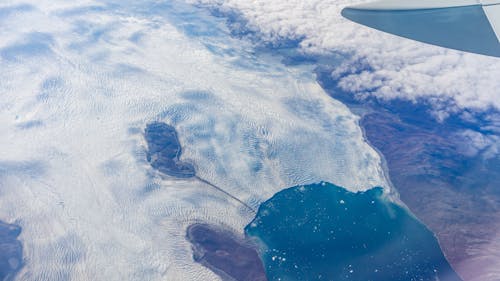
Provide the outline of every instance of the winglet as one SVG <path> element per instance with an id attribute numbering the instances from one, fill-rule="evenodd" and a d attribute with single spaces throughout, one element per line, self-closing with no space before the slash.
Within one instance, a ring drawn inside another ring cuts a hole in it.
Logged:
<path id="1" fill-rule="evenodd" d="M 407 38 L 444 47 L 491 56 L 500 57 L 500 0 L 482 0 L 483 2 L 476 0 L 412 0 L 408 1 L 388 0 L 375 2 L 349 7 L 342 10 L 342 15 L 346 18 L 361 24 L 386 32 Z"/>

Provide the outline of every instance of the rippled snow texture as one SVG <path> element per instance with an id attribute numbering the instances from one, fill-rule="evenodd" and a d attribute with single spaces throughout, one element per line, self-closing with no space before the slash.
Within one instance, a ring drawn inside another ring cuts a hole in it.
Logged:
<path id="1" fill-rule="evenodd" d="M 230 38 L 224 24 L 204 13 L 176 2 L 138 1 L 76 1 L 32 0 L 19 4 L 15 1 L 3 1 L 0 5 L 0 65 L 0 217 L 2 221 L 19 223 L 23 229 L 20 239 L 24 246 L 25 266 L 18 276 L 19 280 L 206 280 L 218 278 L 212 272 L 193 262 L 189 243 L 185 241 L 185 228 L 194 221 L 220 223 L 241 232 L 253 215 L 214 189 L 198 181 L 162 178 L 146 163 L 146 148 L 142 133 L 147 123 L 157 120 L 167 122 L 177 129 L 183 149 L 183 156 L 196 166 L 197 174 L 255 207 L 281 189 L 290 186 L 324 180 L 355 190 L 363 190 L 377 185 L 386 186 L 378 155 L 364 142 L 356 117 L 343 105 L 327 96 L 306 69 L 283 67 L 278 59 L 258 57 L 245 43 Z"/>

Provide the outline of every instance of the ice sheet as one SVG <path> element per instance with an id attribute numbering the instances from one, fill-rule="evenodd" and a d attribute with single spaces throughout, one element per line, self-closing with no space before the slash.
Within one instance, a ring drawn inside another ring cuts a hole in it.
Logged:
<path id="1" fill-rule="evenodd" d="M 364 141 L 356 117 L 343 105 L 325 94 L 307 69 L 284 67 L 276 58 L 261 58 L 248 44 L 230 38 L 224 24 L 205 13 L 176 2 L 159 4 L 155 1 L 48 1 L 27 1 L 21 6 L 14 1 L 4 1 L 0 6 L 0 94 L 0 163 L 5 163 L 0 171 L 0 220 L 17 223 L 24 228 L 20 238 L 24 246 L 25 266 L 18 276 L 19 280 L 206 280 L 217 278 L 211 271 L 193 262 L 189 243 L 185 239 L 185 229 L 191 222 L 202 221 L 223 224 L 241 233 L 254 215 L 200 181 L 162 178 L 147 163 L 143 132 L 147 122 L 166 121 L 176 128 L 183 148 L 182 158 L 195 165 L 199 175 L 255 207 L 285 187 L 324 180 L 355 190 L 362 190 L 378 185 L 387 187 L 378 156 Z"/>

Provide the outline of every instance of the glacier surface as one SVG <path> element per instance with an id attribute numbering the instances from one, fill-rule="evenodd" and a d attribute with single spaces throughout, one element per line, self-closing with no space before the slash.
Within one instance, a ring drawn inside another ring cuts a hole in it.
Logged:
<path id="1" fill-rule="evenodd" d="M 249 44 L 231 37 L 224 23 L 207 12 L 176 1 L 96 1 L 28 0 L 21 4 L 8 0 L 0 3 L 0 94 L 0 220 L 20 225 L 23 230 L 19 238 L 23 244 L 24 266 L 17 276 L 19 280 L 207 280 L 218 278 L 215 274 L 193 261 L 191 247 L 184 237 L 187 226 L 195 222 L 209 222 L 224 225 L 240 233 L 253 217 L 253 213 L 199 180 L 162 177 L 148 165 L 144 129 L 149 122 L 164 121 L 176 128 L 183 150 L 182 159 L 194 164 L 199 177 L 217 185 L 254 208 L 285 187 L 322 181 L 328 181 L 355 191 L 381 185 L 391 192 L 378 155 L 364 140 L 357 118 L 342 104 L 326 95 L 306 67 L 288 67 L 281 64 L 279 58 L 261 55 Z"/>

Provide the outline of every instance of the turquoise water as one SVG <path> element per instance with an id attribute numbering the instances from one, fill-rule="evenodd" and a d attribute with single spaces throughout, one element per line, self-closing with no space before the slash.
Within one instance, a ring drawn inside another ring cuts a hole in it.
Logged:
<path id="1" fill-rule="evenodd" d="M 261 243 L 261 256 L 264 262 L 269 280 L 378 280 L 382 281 L 399 280 L 460 280 L 446 260 L 435 238 L 431 232 L 404 209 L 384 198 L 382 188 L 374 188 L 365 192 L 353 193 L 329 183 L 322 183 L 295 187 L 281 191 L 261 205 L 255 218 L 245 229 L 247 235 L 258 239 Z"/>

